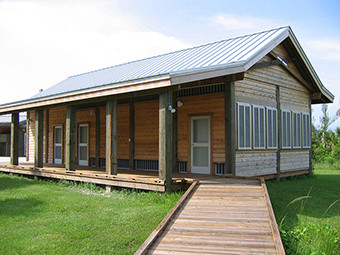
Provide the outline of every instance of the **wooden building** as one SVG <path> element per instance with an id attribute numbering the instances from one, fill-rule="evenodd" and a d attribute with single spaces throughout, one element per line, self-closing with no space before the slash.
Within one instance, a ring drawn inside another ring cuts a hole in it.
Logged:
<path id="1" fill-rule="evenodd" d="M 217 42 L 69 77 L 65 80 L 29 99 L 0 106 L 0 114 L 12 113 L 12 145 L 11 164 L 17 164 L 16 139 L 19 112 L 27 111 L 28 128 L 27 159 L 39 167 L 48 164 L 64 167 L 68 170 L 76 170 L 78 166 L 105 167 L 108 175 L 115 175 L 120 168 L 159 171 L 160 180 L 170 180 L 173 172 L 216 175 L 253 176 L 278 176 L 309 172 L 311 168 L 311 104 L 332 102 L 334 97 L 322 84 L 289 26 L 262 32 Z"/>

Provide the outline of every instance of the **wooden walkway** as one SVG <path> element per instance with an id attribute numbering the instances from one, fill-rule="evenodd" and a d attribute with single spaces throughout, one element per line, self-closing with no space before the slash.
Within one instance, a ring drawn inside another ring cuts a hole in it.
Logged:
<path id="1" fill-rule="evenodd" d="M 256 180 L 229 178 L 215 178 L 217 179 L 204 180 L 194 187 L 188 190 L 185 195 L 175 206 L 135 254 L 285 254 L 271 205 L 266 186 L 263 180 Z"/>

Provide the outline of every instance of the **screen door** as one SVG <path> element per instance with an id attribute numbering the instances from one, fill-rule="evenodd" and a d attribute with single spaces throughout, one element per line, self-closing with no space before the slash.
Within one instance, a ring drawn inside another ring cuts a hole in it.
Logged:
<path id="1" fill-rule="evenodd" d="M 54 129 L 54 164 L 62 164 L 62 126 L 55 126 Z"/>
<path id="2" fill-rule="evenodd" d="M 210 116 L 201 116 L 199 117 L 192 117 L 191 120 L 191 172 L 201 174 L 210 174 Z"/>
<path id="3" fill-rule="evenodd" d="M 88 133 L 88 124 L 81 124 L 79 125 L 78 140 L 78 165 L 83 166 L 88 166 L 88 138 L 89 140 Z"/>

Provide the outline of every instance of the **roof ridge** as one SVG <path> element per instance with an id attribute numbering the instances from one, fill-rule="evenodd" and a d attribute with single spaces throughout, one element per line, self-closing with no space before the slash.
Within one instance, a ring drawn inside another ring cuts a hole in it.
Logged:
<path id="1" fill-rule="evenodd" d="M 134 63 L 147 60 L 176 53 L 188 50 L 190 50 L 202 47 L 219 43 L 237 39 L 244 37 L 247 37 L 263 33 L 281 29 L 285 28 L 289 28 L 290 30 L 290 25 L 288 25 L 280 27 L 274 28 L 268 30 L 264 30 L 259 32 L 251 33 L 226 39 L 224 39 L 212 42 L 199 45 L 192 47 L 187 48 L 166 53 L 140 59 L 127 62 L 111 66 L 98 69 L 70 76 L 67 78 L 72 78 L 84 75 L 101 71 L 109 69 Z"/>

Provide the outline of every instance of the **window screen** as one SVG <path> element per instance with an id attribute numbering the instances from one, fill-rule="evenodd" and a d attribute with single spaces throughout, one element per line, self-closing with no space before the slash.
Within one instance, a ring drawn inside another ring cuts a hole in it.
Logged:
<path id="1" fill-rule="evenodd" d="M 265 147 L 265 111 L 264 107 L 260 106 L 254 106 L 253 109 L 253 117 L 254 137 L 254 148 L 257 149 L 264 149 Z"/>
<path id="2" fill-rule="evenodd" d="M 250 149 L 251 147 L 251 109 L 250 105 L 246 104 L 240 104 L 239 102 L 238 107 L 238 147 L 241 149 Z"/>
<path id="3" fill-rule="evenodd" d="M 277 148 L 277 110 L 273 108 L 267 108 L 267 147 L 270 148 Z"/>

